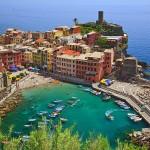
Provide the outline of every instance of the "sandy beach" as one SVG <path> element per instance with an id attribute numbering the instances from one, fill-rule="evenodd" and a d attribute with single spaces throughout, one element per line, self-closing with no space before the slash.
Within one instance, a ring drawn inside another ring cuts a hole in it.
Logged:
<path id="1" fill-rule="evenodd" d="M 41 75 L 38 73 L 29 72 L 29 74 L 26 78 L 19 82 L 19 89 L 22 89 L 20 90 L 28 88 L 37 87 L 50 84 L 57 84 L 60 82 L 56 80 L 55 80 L 48 76 L 49 77 L 46 77 L 42 75 Z"/>

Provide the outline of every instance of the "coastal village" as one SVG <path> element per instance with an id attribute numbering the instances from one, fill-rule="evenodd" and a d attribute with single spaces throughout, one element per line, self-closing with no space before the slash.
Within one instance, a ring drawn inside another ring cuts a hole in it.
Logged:
<path id="1" fill-rule="evenodd" d="M 98 20 L 95 22 L 89 22 L 81 25 L 75 17 L 74 21 L 75 25 L 72 27 L 62 26 L 54 28 L 56 29 L 43 32 L 27 32 L 11 28 L 6 30 L 4 34 L 0 35 L 0 88 L 0 116 L 2 117 L 6 116 L 6 112 L 10 111 L 17 106 L 20 101 L 14 101 L 19 98 L 20 93 L 15 95 L 13 99 L 8 97 L 17 90 L 42 84 L 45 84 L 52 81 L 56 83 L 60 80 L 61 81 L 70 82 L 78 84 L 89 85 L 93 87 L 97 91 L 101 91 L 123 100 L 127 103 L 150 125 L 150 81 L 143 78 L 142 66 L 138 65 L 138 60 L 134 57 L 127 57 L 128 36 L 120 25 L 108 23 L 104 20 L 104 15 L 103 11 L 98 11 Z M 139 133 L 143 139 L 141 134 L 146 135 L 145 140 L 150 139 L 150 129 L 145 130 Z M 29 78 L 34 78 L 37 80 L 29 80 Z M 111 81 L 110 85 L 107 80 Z M 142 140 L 138 140 L 139 144 L 141 141 Z M 39 75 L 35 74 L 39 72 Z"/>

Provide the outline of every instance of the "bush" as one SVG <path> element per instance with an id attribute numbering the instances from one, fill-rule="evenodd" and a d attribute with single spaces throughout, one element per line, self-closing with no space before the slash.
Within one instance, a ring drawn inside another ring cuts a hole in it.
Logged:
<path id="1" fill-rule="evenodd" d="M 42 128 L 31 132 L 28 140 L 26 141 L 21 140 L 21 138 L 11 138 L 11 135 L 12 129 L 10 130 L 8 135 L 2 135 L 4 134 L 0 133 L 0 139 L 1 147 L 3 147 L 2 150 L 111 150 L 111 148 L 107 139 L 101 136 L 93 137 L 92 136 L 88 139 L 85 141 L 81 141 L 79 136 L 77 132 L 73 134 L 71 129 L 70 128 L 63 130 L 61 124 L 54 130 L 56 131 L 52 133 L 50 129 L 45 126 L 42 127 Z M 116 150 L 147 150 L 147 149 L 143 147 L 139 147 L 132 144 L 118 142 L 118 147 L 117 145 Z"/>

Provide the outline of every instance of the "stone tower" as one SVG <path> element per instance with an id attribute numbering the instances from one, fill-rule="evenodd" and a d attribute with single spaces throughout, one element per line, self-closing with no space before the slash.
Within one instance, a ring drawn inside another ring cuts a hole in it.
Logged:
<path id="1" fill-rule="evenodd" d="M 99 25 L 103 24 L 104 20 L 104 12 L 102 11 L 98 11 L 98 19 L 97 24 L 101 24 Z"/>

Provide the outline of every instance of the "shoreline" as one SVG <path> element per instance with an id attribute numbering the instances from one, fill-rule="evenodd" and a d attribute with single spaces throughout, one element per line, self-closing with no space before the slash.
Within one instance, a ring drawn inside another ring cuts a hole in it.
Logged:
<path id="1" fill-rule="evenodd" d="M 135 99 L 136 98 L 132 96 L 128 97 L 130 96 L 124 94 L 124 95 L 119 92 L 118 92 L 105 88 L 101 87 L 103 88 L 99 88 L 97 84 L 93 84 L 92 87 L 92 88 L 96 90 L 105 92 L 115 97 L 123 100 L 127 102 L 140 116 L 150 125 L 150 112 L 148 112 L 148 110 L 145 112 L 141 110 L 140 105 L 142 105 L 142 102 L 140 103 L 141 102 L 136 100 L 136 102 L 131 99 Z"/>
<path id="2" fill-rule="evenodd" d="M 39 75 L 41 74 L 30 73 L 30 75 L 23 79 L 19 81 L 19 88 L 17 88 L 14 84 L 14 87 L 11 93 L 5 97 L 1 102 L 0 100 L 0 117 L 2 118 L 6 117 L 6 115 L 10 112 L 11 112 L 21 103 L 22 99 L 22 91 L 27 89 L 36 88 L 47 86 L 52 86 L 60 83 L 60 81 L 50 78 L 52 77 L 44 78 L 46 77 Z M 29 79 L 33 77 L 35 77 L 35 79 L 38 79 L 38 82 L 34 83 L 36 82 L 31 82 Z M 45 79 L 45 80 L 42 79 L 46 78 Z M 48 81 L 52 80 L 51 81 L 51 82 Z"/>

